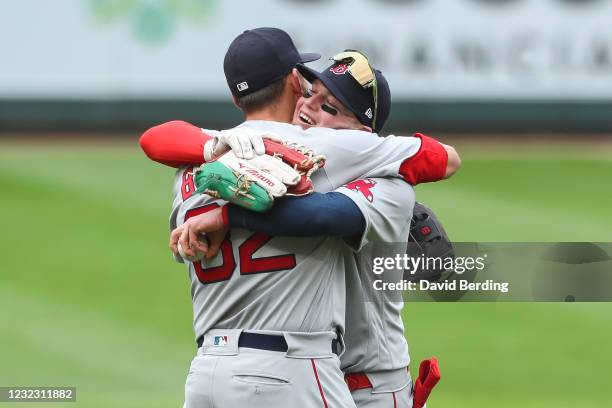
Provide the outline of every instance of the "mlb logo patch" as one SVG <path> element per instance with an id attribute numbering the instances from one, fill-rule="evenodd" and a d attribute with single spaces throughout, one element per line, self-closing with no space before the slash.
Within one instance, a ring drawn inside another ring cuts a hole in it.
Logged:
<path id="1" fill-rule="evenodd" d="M 226 346 L 228 342 L 228 336 L 214 336 L 213 346 Z"/>
<path id="2" fill-rule="evenodd" d="M 237 90 L 241 92 L 249 88 L 247 82 L 242 82 L 238 84 L 237 85 Z"/>

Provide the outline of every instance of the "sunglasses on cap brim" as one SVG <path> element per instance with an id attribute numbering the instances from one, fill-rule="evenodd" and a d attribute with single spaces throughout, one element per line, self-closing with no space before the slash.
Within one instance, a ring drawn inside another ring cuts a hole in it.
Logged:
<path id="1" fill-rule="evenodd" d="M 376 129 L 376 118 L 378 110 L 378 89 L 376 77 L 374 69 L 371 66 L 367 57 L 362 53 L 356 50 L 347 49 L 343 52 L 336 55 L 331 59 L 335 62 L 346 64 L 348 68 L 347 71 L 353 79 L 355 79 L 362 88 L 366 89 L 371 88 L 374 102 L 374 110 L 372 120 L 372 129 Z"/>

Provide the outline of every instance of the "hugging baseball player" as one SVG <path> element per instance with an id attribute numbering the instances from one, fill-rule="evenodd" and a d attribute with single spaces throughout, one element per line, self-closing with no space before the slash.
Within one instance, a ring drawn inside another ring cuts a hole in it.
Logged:
<path id="1" fill-rule="evenodd" d="M 435 360 L 413 386 L 407 369 L 409 358 L 401 318 L 402 303 L 381 297 L 364 303 L 369 276 L 362 266 L 369 255 L 361 250 L 367 242 L 407 242 L 414 199 L 413 185 L 448 177 L 460 166 L 455 150 L 423 135 L 381 138 L 374 134 L 383 127 L 390 109 L 390 90 L 381 72 L 374 70 L 362 54 L 351 50 L 335 57 L 331 67 L 319 74 L 301 64 L 317 56 L 298 54 L 289 36 L 278 29 L 265 28 L 243 32 L 230 46 L 224 62 L 227 80 L 237 105 L 245 112 L 247 121 L 231 131 L 204 130 L 183 122 L 171 122 L 152 128 L 142 136 L 141 145 L 150 158 L 172 166 L 187 165 L 177 172 L 170 244 L 176 254 L 182 245 L 191 279 L 195 334 L 199 348 L 186 381 L 185 407 L 252 404 L 283 406 L 289 401 L 300 406 L 413 406 L 413 395 L 420 389 L 425 398 L 438 376 Z M 253 158 L 272 149 L 266 138 L 277 135 L 305 157 L 300 164 L 324 155 L 326 160 L 293 177 L 275 174 L 275 165 L 260 173 L 251 166 Z M 312 186 L 317 193 L 277 200 L 272 210 L 258 214 L 226 201 L 249 207 L 245 202 L 272 199 L 297 191 L 309 192 Z M 211 239 L 220 230 L 216 243 L 204 244 L 193 238 L 206 231 Z M 236 182 L 227 192 L 209 180 Z M 296 66 L 313 87 L 304 91 Z M 196 260 L 196 249 L 210 252 L 205 259 Z M 363 130 L 335 130 L 318 126 L 349 127 Z M 259 184 L 266 194 L 256 194 L 251 184 Z M 200 184 L 207 184 L 206 194 L 199 194 Z M 260 63 L 271 60 L 281 61 L 273 66 Z M 421 406 L 425 401 L 415 397 L 414 406 Z M 303 127 L 287 124 L 293 118 Z M 247 186 L 238 199 L 237 189 Z M 206 162 L 201 169 L 193 166 Z"/>

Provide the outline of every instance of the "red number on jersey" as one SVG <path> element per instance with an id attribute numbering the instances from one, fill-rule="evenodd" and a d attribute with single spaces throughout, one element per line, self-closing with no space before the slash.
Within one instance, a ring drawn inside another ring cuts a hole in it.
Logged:
<path id="1" fill-rule="evenodd" d="M 201 283 L 206 284 L 228 280 L 231 276 L 236 266 L 236 262 L 234 258 L 232 245 L 229 234 L 223 242 L 220 249 L 223 261 L 221 265 L 215 267 L 203 268 L 201 262 L 193 262 L 196 274 Z M 218 203 L 208 205 L 186 211 L 185 221 L 192 217 L 205 213 L 219 207 Z"/>
<path id="2" fill-rule="evenodd" d="M 194 169 L 190 167 L 186 169 L 183 173 L 182 177 L 181 192 L 183 201 L 187 200 L 187 199 L 193 195 L 196 189 L 194 182 Z"/>
<path id="3" fill-rule="evenodd" d="M 296 260 L 294 254 L 281 255 L 257 258 L 253 258 L 254 253 L 270 241 L 274 237 L 261 233 L 255 233 L 242 243 L 239 248 L 241 274 L 248 274 L 270 272 L 282 270 L 291 269 L 296 266 Z"/>
<path id="4" fill-rule="evenodd" d="M 240 268 L 242 275 L 270 272 L 292 269 L 296 266 L 296 259 L 294 254 L 279 255 L 275 256 L 256 258 L 253 257 L 254 253 L 260 249 L 274 237 L 261 233 L 254 233 L 239 246 Z M 213 283 L 228 280 L 231 276 L 236 266 L 236 261 L 234 257 L 232 244 L 229 233 L 223 242 L 220 249 L 223 261 L 221 265 L 214 267 L 204 268 L 201 262 L 193 262 L 194 268 L 199 281 L 203 284 Z M 219 207 L 220 206 L 215 203 L 186 211 L 185 221 L 192 217 L 205 213 Z"/>

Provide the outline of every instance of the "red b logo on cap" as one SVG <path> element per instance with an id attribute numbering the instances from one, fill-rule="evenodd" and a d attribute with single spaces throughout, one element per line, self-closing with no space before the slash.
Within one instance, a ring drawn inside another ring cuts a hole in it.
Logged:
<path id="1" fill-rule="evenodd" d="M 329 69 L 331 72 L 337 75 L 342 75 L 346 73 L 348 71 L 349 67 L 345 64 L 339 64 Z"/>

